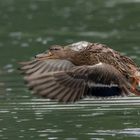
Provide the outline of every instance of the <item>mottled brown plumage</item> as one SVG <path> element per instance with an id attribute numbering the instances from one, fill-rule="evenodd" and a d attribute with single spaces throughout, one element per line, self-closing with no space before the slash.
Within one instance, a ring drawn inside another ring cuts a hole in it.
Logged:
<path id="1" fill-rule="evenodd" d="M 140 93 L 137 88 L 139 84 L 140 78 L 140 72 L 138 67 L 133 60 L 126 56 L 122 55 L 118 52 L 102 44 L 85 42 L 86 41 L 82 41 L 77 43 L 71 44 L 67 46 L 60 46 L 56 45 L 51 47 L 48 51 L 38 55 L 32 60 L 27 62 L 21 62 L 21 70 L 25 75 L 25 79 L 27 82 L 28 87 L 38 94 L 46 98 L 55 99 L 59 101 L 68 102 L 73 102 L 78 100 L 86 96 L 108 97 L 109 96 L 129 95 L 131 93 L 138 95 L 140 95 Z"/>

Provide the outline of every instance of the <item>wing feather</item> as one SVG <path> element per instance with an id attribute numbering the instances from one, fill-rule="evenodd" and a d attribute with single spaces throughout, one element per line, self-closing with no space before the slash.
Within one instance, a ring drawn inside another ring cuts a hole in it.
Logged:
<path id="1" fill-rule="evenodd" d="M 69 70 L 65 70 L 49 72 L 32 76 L 26 76 L 25 80 L 28 82 L 28 86 L 36 93 L 44 97 L 57 100 L 57 101 L 70 102 L 74 102 L 81 99 L 82 98 L 88 96 L 97 96 L 101 97 L 127 95 L 129 94 L 130 85 L 126 78 L 114 67 L 108 64 L 95 64 L 97 65 L 89 66 L 72 66 Z M 64 68 L 59 68 L 62 69 Z"/>
<path id="2" fill-rule="evenodd" d="M 34 60 L 27 62 L 23 62 L 19 63 L 21 64 L 20 70 L 24 73 L 22 74 L 30 75 L 28 76 L 38 75 L 50 72 L 60 71 L 64 71 L 68 70 L 75 65 L 71 62 L 67 60 L 53 59 L 42 60 L 38 60 L 34 59 Z"/>

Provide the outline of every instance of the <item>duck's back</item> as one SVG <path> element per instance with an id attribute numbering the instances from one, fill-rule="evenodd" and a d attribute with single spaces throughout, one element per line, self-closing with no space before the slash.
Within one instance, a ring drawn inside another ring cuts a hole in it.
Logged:
<path id="1" fill-rule="evenodd" d="M 113 66 L 121 72 L 126 74 L 127 76 L 127 72 L 129 74 L 133 73 L 133 68 L 134 70 L 134 71 L 138 68 L 135 63 L 132 59 L 128 57 L 123 55 L 117 51 L 114 50 L 110 48 L 103 44 L 96 43 L 92 43 L 84 41 L 82 41 L 66 46 L 71 50 L 75 52 L 73 56 L 71 57 L 71 61 L 76 65 L 92 65 L 100 63 L 100 62 L 112 65 Z"/>

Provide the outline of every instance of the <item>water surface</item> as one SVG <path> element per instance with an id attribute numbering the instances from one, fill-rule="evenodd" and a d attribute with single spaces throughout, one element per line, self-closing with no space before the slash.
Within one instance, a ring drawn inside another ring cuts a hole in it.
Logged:
<path id="1" fill-rule="evenodd" d="M 53 140 L 105 140 L 116 140 L 120 139 L 127 140 L 136 140 L 140 138 L 140 108 L 140 97 L 130 97 L 106 99 L 99 99 L 95 98 L 91 99 L 86 99 L 73 104 L 64 104 L 51 101 L 34 96 L 27 89 L 24 84 L 22 77 L 17 70 L 19 60 L 20 61 L 27 60 L 36 54 L 45 51 L 51 44 L 59 44 L 63 45 L 83 40 L 104 43 L 117 50 L 133 58 L 137 64 L 140 64 L 140 44 L 139 40 L 140 32 L 140 0 L 108 0 L 104 1 L 100 0 L 71 0 L 69 1 L 63 0 L 2 0 L 0 2 L 0 83 L 0 139 L 17 140 L 21 139 L 24 140 L 28 139 L 32 140 L 42 140 L 46 139 Z"/>

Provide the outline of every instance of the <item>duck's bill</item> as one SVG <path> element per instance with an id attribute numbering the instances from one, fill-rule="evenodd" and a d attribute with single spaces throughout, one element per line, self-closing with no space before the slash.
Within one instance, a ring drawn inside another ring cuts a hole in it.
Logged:
<path id="1" fill-rule="evenodd" d="M 42 53 L 35 56 L 36 59 L 40 60 L 44 59 L 48 59 L 52 57 L 53 54 L 49 51 L 48 53 Z"/>

